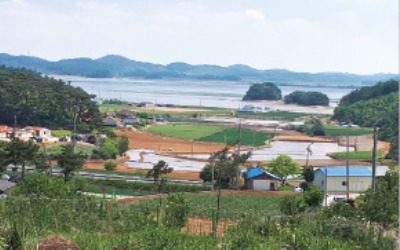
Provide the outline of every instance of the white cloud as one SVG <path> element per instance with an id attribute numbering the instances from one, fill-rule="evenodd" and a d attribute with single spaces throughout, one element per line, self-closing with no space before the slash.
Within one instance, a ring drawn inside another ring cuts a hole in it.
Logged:
<path id="1" fill-rule="evenodd" d="M 17 54 L 26 54 L 28 50 L 33 55 L 53 59 L 87 56 L 96 58 L 108 54 L 120 54 L 133 59 L 166 64 L 175 61 L 184 61 L 196 64 L 210 64 L 229 65 L 239 63 L 246 64 L 259 68 L 285 68 L 302 71 L 343 71 L 359 73 L 369 73 L 398 70 L 397 25 L 391 24 L 393 13 L 362 6 L 363 11 L 358 8 L 351 8 L 337 0 L 331 0 L 329 4 L 337 4 L 336 9 L 313 3 L 314 9 L 309 9 L 309 5 L 292 3 L 291 9 L 282 3 L 262 1 L 257 5 L 252 1 L 240 2 L 243 6 L 237 7 L 228 0 L 225 5 L 215 5 L 207 1 L 196 2 L 184 1 L 156 1 L 147 3 L 112 1 L 67 1 L 62 5 L 50 5 L 45 2 L 15 1 L 0 1 L 0 34 L 8 34 L 1 37 L 2 52 Z M 378 13 L 372 20 L 369 13 Z M 381 5 L 371 0 L 377 7 Z"/>
<path id="2" fill-rule="evenodd" d="M 250 9 L 248 10 L 246 10 L 245 13 L 246 16 L 252 18 L 256 20 L 264 20 L 266 19 L 264 14 L 262 14 L 264 13 L 258 10 Z"/>

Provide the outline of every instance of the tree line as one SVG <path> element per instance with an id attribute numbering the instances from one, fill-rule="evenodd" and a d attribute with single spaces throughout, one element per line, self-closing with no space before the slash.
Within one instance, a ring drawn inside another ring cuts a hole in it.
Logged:
<path id="1" fill-rule="evenodd" d="M 379 127 L 378 136 L 379 139 L 391 142 L 391 149 L 389 155 L 392 159 L 398 159 L 398 136 L 399 126 L 398 122 L 399 118 L 399 93 L 398 82 L 392 80 L 384 82 L 379 82 L 375 85 L 371 87 L 364 87 L 353 91 L 349 94 L 343 97 L 337 108 L 335 108 L 333 118 L 340 121 L 347 121 L 365 127 Z"/>
<path id="2" fill-rule="evenodd" d="M 247 92 L 243 98 L 244 101 L 251 100 L 282 100 L 282 93 L 280 89 L 273 83 L 269 82 L 265 82 L 263 83 L 258 83 L 251 85 Z M 312 105 L 316 105 L 329 106 L 329 100 L 328 96 L 320 92 L 310 91 L 312 92 L 299 91 L 295 91 L 285 96 L 283 99 L 286 104 L 292 104 L 290 103 L 297 104 L 307 106 Z"/>
<path id="3" fill-rule="evenodd" d="M 92 99 L 96 97 L 87 93 L 78 87 L 74 87 L 69 84 L 61 80 L 57 80 L 26 69 L 12 68 L 0 66 L 0 124 L 13 126 L 16 119 L 18 126 L 34 125 L 52 128 L 67 127 L 72 129 L 74 121 L 77 125 L 78 130 L 85 131 L 89 130 L 95 127 L 100 120 L 101 116 L 97 105 Z"/>

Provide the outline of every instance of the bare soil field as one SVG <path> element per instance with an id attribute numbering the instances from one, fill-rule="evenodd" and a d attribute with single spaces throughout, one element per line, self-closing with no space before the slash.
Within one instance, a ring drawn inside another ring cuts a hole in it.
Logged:
<path id="1" fill-rule="evenodd" d="M 144 148 L 145 149 L 150 149 L 162 152 L 181 153 L 191 153 L 193 150 L 193 153 L 212 153 L 220 150 L 224 148 L 224 144 L 213 143 L 209 143 L 193 141 L 193 142 L 176 138 L 164 137 L 158 135 L 154 135 L 149 133 L 140 131 L 120 130 L 116 130 L 116 134 L 119 136 L 124 135 L 128 137 L 129 141 L 129 148 L 132 149 Z"/>

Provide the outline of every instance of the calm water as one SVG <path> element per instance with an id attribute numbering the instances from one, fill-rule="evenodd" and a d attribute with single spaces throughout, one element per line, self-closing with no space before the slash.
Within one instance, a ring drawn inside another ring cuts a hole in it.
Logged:
<path id="1" fill-rule="evenodd" d="M 212 107 L 235 108 L 241 107 L 245 104 L 240 101 L 249 88 L 250 83 L 246 82 L 197 81 L 185 80 L 143 80 L 119 78 L 117 79 L 100 79 L 86 78 L 71 76 L 54 76 L 66 81 L 70 81 L 71 85 L 80 87 L 89 93 L 97 95 L 97 99 L 110 99 L 115 98 L 127 101 L 136 102 L 149 101 L 154 103 Z M 335 102 L 353 90 L 353 88 L 318 87 L 298 86 L 280 86 L 283 96 L 297 90 L 304 91 L 316 91 L 324 93 L 331 99 L 333 107 Z"/>

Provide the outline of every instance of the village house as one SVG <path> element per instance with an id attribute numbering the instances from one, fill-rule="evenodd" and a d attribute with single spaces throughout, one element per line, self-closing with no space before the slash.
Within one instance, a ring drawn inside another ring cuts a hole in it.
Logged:
<path id="1" fill-rule="evenodd" d="M 247 173 L 245 173 L 245 177 L 248 189 L 256 190 L 261 191 L 273 190 L 277 190 L 282 181 L 281 178 L 258 167 L 254 167 L 247 170 Z"/>
<path id="2" fill-rule="evenodd" d="M 27 132 L 32 134 L 32 137 L 37 137 L 44 138 L 51 137 L 51 130 L 48 129 L 43 127 L 33 126 L 27 126 L 23 129 Z"/>
<path id="3" fill-rule="evenodd" d="M 123 109 L 123 110 L 118 111 L 116 114 L 116 116 L 122 119 L 132 119 L 136 118 L 136 113 L 134 111 L 130 110 Z"/>

